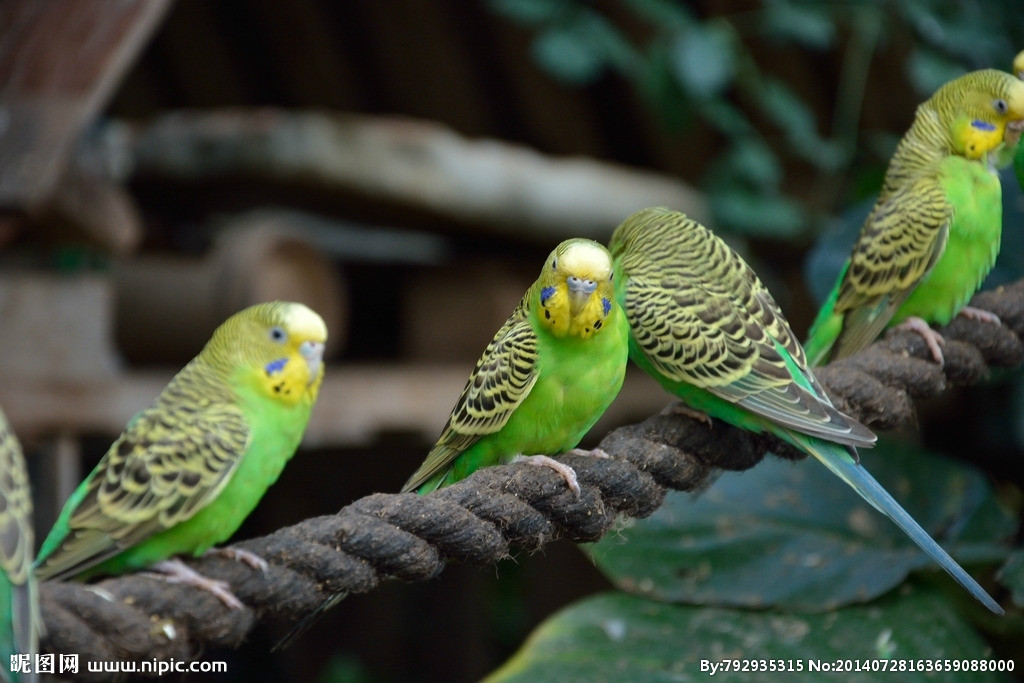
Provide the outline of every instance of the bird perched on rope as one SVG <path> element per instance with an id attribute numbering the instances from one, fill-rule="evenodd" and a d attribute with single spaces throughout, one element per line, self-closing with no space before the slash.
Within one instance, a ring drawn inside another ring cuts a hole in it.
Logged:
<path id="1" fill-rule="evenodd" d="M 573 449 L 618 395 L 626 372 L 628 327 L 614 296 L 614 269 L 607 248 L 591 240 L 577 238 L 564 241 L 548 256 L 540 275 L 480 357 L 441 435 L 421 466 L 407 481 L 401 491 L 428 492 L 460 480 L 483 466 L 507 463 L 523 455 L 527 462 L 551 467 L 561 474 L 575 494 L 580 492 L 573 469 L 548 457 Z"/>
<path id="2" fill-rule="evenodd" d="M 838 279 L 812 325 L 806 348 L 812 366 L 849 356 L 871 343 L 885 327 L 903 323 L 923 336 L 936 362 L 943 363 L 942 337 L 928 326 L 932 323 L 946 324 L 959 313 L 998 324 L 995 314 L 965 306 L 991 269 L 998 254 L 1002 227 L 1001 188 L 995 166 L 1003 162 L 1007 149 L 1017 144 L 1024 124 L 1024 81 L 994 68 L 968 73 L 940 87 L 932 97 L 918 107 L 912 125 L 901 140 L 889 164 L 883 188 Z"/>
<path id="3" fill-rule="evenodd" d="M 302 438 L 324 376 L 322 357 L 328 332 L 321 317 L 301 303 L 274 302 L 254 305 L 232 316 L 218 328 L 202 351 L 172 379 L 152 405 L 134 417 L 97 465 L 72 494 L 39 551 L 36 574 L 42 579 L 117 574 L 150 567 L 169 580 L 191 584 L 212 592 L 231 608 L 243 607 L 225 583 L 203 577 L 173 556 L 181 554 L 199 556 L 232 535 L 276 480 Z M 262 570 L 265 560 L 243 550 L 217 550 Z"/>
<path id="4" fill-rule="evenodd" d="M 627 324 L 614 298 L 612 261 L 605 247 L 589 239 L 569 239 L 558 245 L 547 259 L 541 273 L 480 357 L 440 436 L 420 468 L 407 480 L 401 491 L 427 493 L 460 480 L 482 467 L 520 460 L 555 469 L 578 496 L 580 491 L 574 469 L 549 457 L 573 449 L 619 394 L 627 362 Z M 328 597 L 276 644 L 274 650 L 288 647 L 324 613 L 346 596 L 343 592 Z"/>
<path id="5" fill-rule="evenodd" d="M 870 504 L 891 519 L 934 560 L 990 610 L 1001 615 L 1003 610 L 915 521 L 859 462 L 856 448 L 873 446 L 877 437 L 863 425 L 835 408 L 808 367 L 805 354 L 776 302 L 747 263 L 711 231 L 680 213 L 664 208 L 651 208 L 632 214 L 616 230 L 609 245 L 618 275 L 616 295 L 630 326 L 629 357 L 705 421 L 710 416 L 751 432 L 771 434 L 819 460 Z"/>

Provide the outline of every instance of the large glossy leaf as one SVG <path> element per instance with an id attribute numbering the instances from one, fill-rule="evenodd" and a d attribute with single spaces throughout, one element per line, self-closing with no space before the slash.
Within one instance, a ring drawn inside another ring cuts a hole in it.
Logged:
<path id="1" fill-rule="evenodd" d="M 961 666 L 993 656 L 984 642 L 934 587 L 907 585 L 903 590 L 872 605 L 847 608 L 836 614 L 796 615 L 778 612 L 667 605 L 620 593 L 606 593 L 583 600 L 554 615 L 538 627 L 518 653 L 486 679 L 486 683 L 540 683 L 605 682 L 654 683 L 716 680 L 711 677 L 710 665 L 745 665 L 747 670 L 715 671 L 718 678 L 735 683 L 770 681 L 830 681 L 899 683 L 909 681 L 997 682 L 1012 679 L 1006 672 L 922 671 L 918 668 Z M 843 673 L 834 673 L 837 662 Z"/>
<path id="2" fill-rule="evenodd" d="M 664 601 L 754 607 L 778 606 L 814 612 L 874 599 L 901 584 L 913 569 L 941 570 L 894 525 L 813 459 L 795 462 L 769 458 L 748 472 L 724 474 L 699 497 L 674 492 L 652 517 L 632 523 L 587 549 L 597 564 L 619 588 Z M 1000 561 L 1008 551 L 1003 542 L 1016 528 L 1016 520 L 997 503 L 985 478 L 967 466 L 934 455 L 908 452 L 907 445 L 888 445 L 862 454 L 862 462 L 919 523 L 962 563 Z"/>

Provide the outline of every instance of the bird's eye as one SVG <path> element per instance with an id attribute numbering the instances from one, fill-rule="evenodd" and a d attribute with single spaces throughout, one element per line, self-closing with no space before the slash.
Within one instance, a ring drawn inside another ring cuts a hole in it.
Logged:
<path id="1" fill-rule="evenodd" d="M 556 258 L 552 260 L 551 266 L 553 270 L 556 270 L 557 268 L 557 258 Z"/>
<path id="2" fill-rule="evenodd" d="M 275 326 L 270 329 L 269 334 L 271 340 L 277 343 L 284 343 L 287 339 L 287 334 L 284 329 L 278 326 Z"/>
<path id="3" fill-rule="evenodd" d="M 1001 98 L 998 98 L 993 101 L 992 105 L 995 110 L 998 114 L 1005 114 L 1008 110 L 1008 106 L 1007 101 Z"/>

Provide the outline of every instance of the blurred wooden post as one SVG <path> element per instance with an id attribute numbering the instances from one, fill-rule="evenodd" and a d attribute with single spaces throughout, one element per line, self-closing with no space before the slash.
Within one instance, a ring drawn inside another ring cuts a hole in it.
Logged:
<path id="1" fill-rule="evenodd" d="M 35 452 L 35 457 L 29 458 L 29 465 L 32 481 L 34 504 L 34 520 L 37 544 L 42 542 L 47 532 L 51 528 L 64 504 L 83 477 L 81 458 L 81 443 L 73 433 L 67 430 L 63 430 L 50 437 L 46 438 Z"/>
<path id="2" fill-rule="evenodd" d="M 137 255 L 118 263 L 114 270 L 114 285 L 116 292 L 116 324 L 118 348 L 129 362 L 140 364 L 155 362 L 181 364 L 192 358 L 203 346 L 215 328 L 229 316 L 251 304 L 271 300 L 291 300 L 307 304 L 323 317 L 329 329 L 328 355 L 334 355 L 343 347 L 346 334 L 348 306 L 344 284 L 339 269 L 297 233 L 269 223 L 260 223 L 258 218 L 222 233 L 212 251 L 204 257 L 158 256 Z"/>

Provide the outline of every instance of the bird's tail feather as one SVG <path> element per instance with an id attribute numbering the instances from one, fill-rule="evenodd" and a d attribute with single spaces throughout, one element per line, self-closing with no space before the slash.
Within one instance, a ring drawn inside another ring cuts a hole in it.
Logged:
<path id="1" fill-rule="evenodd" d="M 845 482 L 867 502 L 887 516 L 952 577 L 989 610 L 999 615 L 1004 614 L 1004 610 L 900 505 L 871 475 L 864 467 L 856 462 L 843 446 L 814 439 L 801 439 L 805 448 L 830 470 Z"/>

